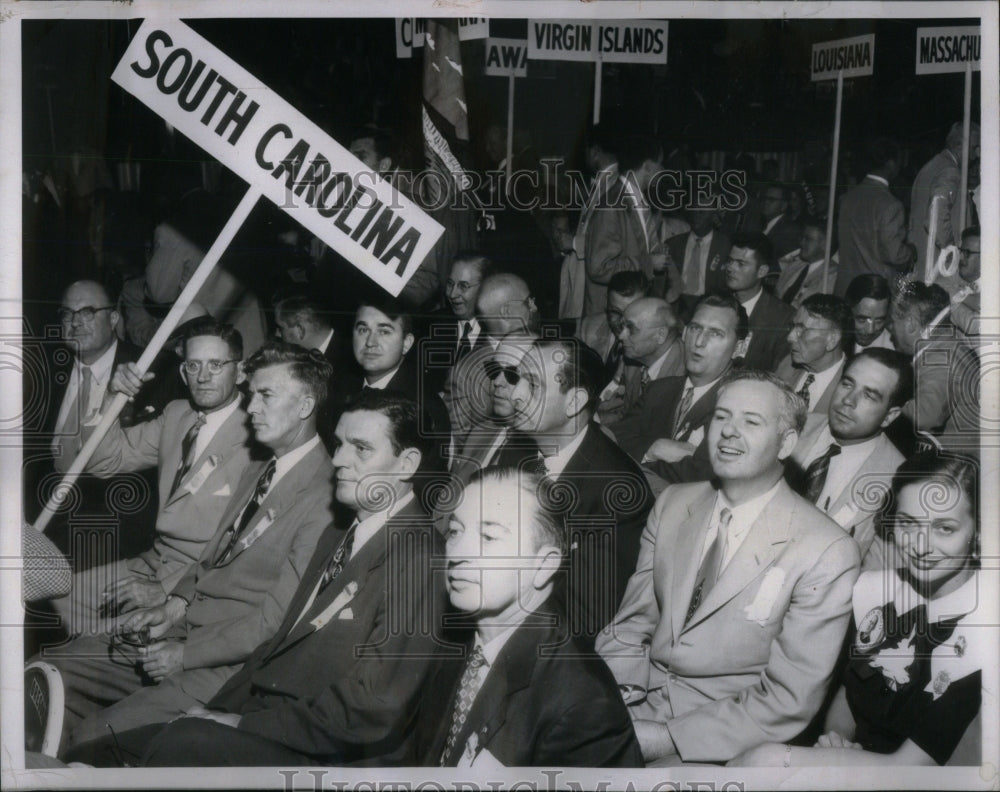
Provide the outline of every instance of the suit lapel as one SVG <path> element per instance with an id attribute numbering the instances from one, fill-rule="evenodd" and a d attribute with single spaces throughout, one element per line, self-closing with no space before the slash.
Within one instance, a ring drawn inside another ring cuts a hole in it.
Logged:
<path id="1" fill-rule="evenodd" d="M 720 383 L 717 382 L 691 406 L 684 423 L 686 428 L 681 434 L 686 437 L 695 428 L 703 424 L 706 420 L 714 411 L 717 391 Z"/>
<path id="2" fill-rule="evenodd" d="M 238 407 L 223 423 L 197 458 L 174 492 L 168 498 L 164 506 L 171 504 L 192 491 L 188 487 L 196 476 L 207 477 L 213 471 L 222 465 L 235 448 L 242 446 L 247 442 L 247 434 L 245 426 L 246 413 Z M 166 467 L 173 472 L 181 463 L 180 456 L 182 441 L 197 419 L 197 414 L 193 409 L 184 422 L 177 427 L 179 437 L 171 438 L 171 442 L 176 441 L 165 460 Z M 216 458 L 212 464 L 212 456 Z"/>
<path id="3" fill-rule="evenodd" d="M 781 482 L 778 490 L 762 511 L 750 529 L 742 544 L 730 561 L 700 607 L 695 612 L 686 628 L 694 626 L 709 616 L 736 596 L 771 565 L 790 535 L 795 510 L 790 491 L 785 483 Z"/>
<path id="4" fill-rule="evenodd" d="M 678 527 L 675 547 L 672 550 L 672 573 L 670 583 L 671 616 L 674 636 L 678 636 L 684 628 L 685 616 L 692 597 L 697 573 L 700 566 L 701 553 L 717 493 L 711 485 L 705 484 L 701 490 L 687 506 L 687 516 Z"/>

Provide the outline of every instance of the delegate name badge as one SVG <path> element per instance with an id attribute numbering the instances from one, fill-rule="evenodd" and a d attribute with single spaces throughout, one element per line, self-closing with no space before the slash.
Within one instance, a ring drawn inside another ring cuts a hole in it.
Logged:
<path id="1" fill-rule="evenodd" d="M 856 648 L 863 652 L 868 652 L 881 644 L 885 637 L 885 630 L 883 608 L 879 606 L 871 609 L 859 623 L 855 643 Z"/>
<path id="2" fill-rule="evenodd" d="M 195 475 L 184 485 L 183 489 L 193 494 L 197 493 L 211 473 L 218 467 L 219 461 L 218 455 L 212 455 L 206 459 Z"/>

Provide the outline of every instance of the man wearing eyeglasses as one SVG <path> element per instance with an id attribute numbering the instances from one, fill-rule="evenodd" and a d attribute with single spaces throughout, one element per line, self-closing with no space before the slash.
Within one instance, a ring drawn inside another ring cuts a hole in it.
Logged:
<path id="1" fill-rule="evenodd" d="M 153 547 L 138 556 L 77 573 L 72 594 L 53 603 L 69 635 L 113 630 L 125 612 L 160 605 L 192 564 L 196 562 L 213 533 L 250 458 L 250 442 L 246 411 L 241 406 L 238 386 L 245 380 L 240 365 L 243 354 L 242 336 L 231 326 L 207 318 L 190 327 L 184 342 L 185 359 L 179 368 L 190 398 L 171 402 L 159 418 L 127 428 L 113 422 L 89 461 L 85 471 L 102 478 L 151 469 L 158 470 L 159 505 Z M 140 375 L 134 363 L 119 364 L 108 385 L 102 412 L 118 392 L 134 399 L 152 375 Z"/>

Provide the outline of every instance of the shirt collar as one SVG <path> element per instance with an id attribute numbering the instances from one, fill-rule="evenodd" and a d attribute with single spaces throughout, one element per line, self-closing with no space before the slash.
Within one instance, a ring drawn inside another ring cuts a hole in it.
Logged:
<path id="1" fill-rule="evenodd" d="M 386 388 L 389 382 L 402 365 L 402 359 L 399 364 L 389 372 L 383 375 L 373 382 L 369 383 L 365 383 L 369 388 L 374 389 L 381 390 Z"/>
<path id="2" fill-rule="evenodd" d="M 677 342 L 676 337 L 660 357 L 647 367 L 648 379 L 653 380 L 657 378 L 666 359 L 674 348 Z"/>
<path id="3" fill-rule="evenodd" d="M 742 303 L 748 315 L 752 313 L 763 292 L 763 288 L 761 287 L 755 296 Z"/>
<path id="4" fill-rule="evenodd" d="M 766 234 L 771 231 L 778 222 L 779 222 L 783 215 L 779 213 L 779 215 L 771 219 L 766 225 L 764 229 L 764 233 Z"/>
<path id="5" fill-rule="evenodd" d="M 484 642 L 478 631 L 475 636 L 474 645 L 480 647 L 487 666 L 491 666 L 495 663 L 500 652 L 508 641 L 515 630 L 520 626 L 523 619 L 509 626 L 496 636 L 488 641 Z"/>
<path id="6" fill-rule="evenodd" d="M 240 398 L 238 394 L 229 404 L 217 410 L 209 412 L 198 411 L 204 418 L 204 424 L 199 433 L 199 440 L 203 437 L 209 438 L 213 436 L 221 426 L 240 406 Z"/>
<path id="7" fill-rule="evenodd" d="M 881 439 L 883 434 L 881 431 L 872 437 L 864 441 L 846 445 L 833 436 L 827 420 L 812 450 L 814 457 L 818 457 L 828 449 L 831 444 L 835 443 L 841 448 L 841 452 L 838 456 L 843 460 L 853 458 L 867 458 L 872 452 Z"/>
<path id="8" fill-rule="evenodd" d="M 275 473 L 270 489 L 273 489 L 275 483 L 289 471 L 311 451 L 315 447 L 320 443 L 318 435 L 312 435 L 314 436 L 301 445 L 281 456 L 276 458 Z"/>
<path id="9" fill-rule="evenodd" d="M 552 477 L 558 477 L 564 469 L 581 444 L 589 428 L 589 424 L 580 432 L 563 448 L 554 455 L 545 457 L 545 466 L 548 475 Z"/>
<path id="10" fill-rule="evenodd" d="M 742 537 L 754 523 L 768 503 L 773 498 L 782 482 L 781 477 L 777 482 L 767 491 L 739 505 L 734 505 L 730 502 L 721 489 L 718 492 L 715 508 L 713 515 L 713 521 L 717 524 L 722 508 L 729 508 L 732 514 L 729 530 L 731 537 Z"/>
<path id="11" fill-rule="evenodd" d="M 865 177 L 866 179 L 870 179 L 879 183 L 883 185 L 888 188 L 889 184 L 888 180 L 883 177 L 874 174 L 868 173 Z"/>
<path id="12" fill-rule="evenodd" d="M 103 385 L 109 381 L 118 345 L 118 341 L 114 340 L 110 347 L 96 360 L 88 366 L 95 381 Z M 81 362 L 79 358 L 76 358 L 77 375 L 82 376 L 82 368 L 86 365 Z"/>
<path id="13" fill-rule="evenodd" d="M 694 386 L 689 376 L 685 378 L 684 389 L 691 387 L 692 389 L 692 405 L 695 403 L 718 382 L 725 376 L 729 369 L 727 369 L 725 373 L 711 382 L 701 386 Z"/>
<path id="14" fill-rule="evenodd" d="M 334 336 L 334 331 L 332 328 L 327 335 L 324 340 L 317 348 L 321 352 L 325 355 L 332 340 Z"/>
<path id="15" fill-rule="evenodd" d="M 394 500 L 389 509 L 372 514 L 363 520 L 359 521 L 356 527 L 352 551 L 352 556 L 356 554 L 366 543 L 382 529 L 389 520 L 413 500 L 414 495 L 411 489 L 403 496 Z"/>

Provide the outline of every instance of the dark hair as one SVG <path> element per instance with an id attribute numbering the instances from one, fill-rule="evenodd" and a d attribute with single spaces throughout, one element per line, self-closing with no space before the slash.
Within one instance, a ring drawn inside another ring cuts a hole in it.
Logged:
<path id="1" fill-rule="evenodd" d="M 779 422 L 785 425 L 782 430 L 794 429 L 797 433 L 801 433 L 806 421 L 807 409 L 804 399 L 795 392 L 790 385 L 772 373 L 758 369 L 748 368 L 737 368 L 729 371 L 723 378 L 717 392 L 721 394 L 722 390 L 736 382 L 743 381 L 768 382 L 780 391 L 783 401 L 779 415 Z"/>
<path id="2" fill-rule="evenodd" d="M 608 291 L 617 293 L 627 297 L 639 296 L 644 297 L 649 295 L 652 289 L 652 281 L 640 270 L 628 270 L 615 273 L 609 280 L 607 286 Z"/>
<path id="3" fill-rule="evenodd" d="M 475 483 L 493 482 L 517 484 L 521 497 L 526 497 L 532 500 L 535 504 L 533 525 L 534 550 L 546 544 L 556 547 L 564 557 L 567 553 L 567 530 L 564 520 L 558 510 L 549 505 L 559 503 L 560 496 L 554 489 L 554 484 L 550 479 L 528 470 L 509 467 L 491 467 L 477 470 L 471 477 L 465 488 Z"/>
<path id="4" fill-rule="evenodd" d="M 392 321 L 399 321 L 404 334 L 412 334 L 414 330 L 414 321 L 412 316 L 405 308 L 401 301 L 385 293 L 377 294 L 373 292 L 367 295 L 362 295 L 358 303 L 358 309 L 355 314 L 359 313 L 361 308 L 368 307 L 374 308 L 387 316 Z"/>
<path id="5" fill-rule="evenodd" d="M 702 305 L 732 310 L 737 315 L 736 335 L 739 340 L 745 339 L 749 333 L 749 318 L 745 308 L 733 294 L 728 292 L 713 292 L 704 295 L 697 300 L 692 311 L 692 317 Z"/>
<path id="6" fill-rule="evenodd" d="M 902 164 L 902 151 L 900 145 L 894 140 L 884 136 L 880 136 L 868 140 L 865 144 L 863 149 L 865 166 L 868 170 L 881 168 L 891 161 Z"/>
<path id="7" fill-rule="evenodd" d="M 295 344 L 276 340 L 267 342 L 248 358 L 244 365 L 244 372 L 248 378 L 258 370 L 266 367 L 288 363 L 293 378 L 305 386 L 315 398 L 317 409 L 325 403 L 328 390 L 328 383 L 334 368 L 318 350 L 306 350 Z"/>
<path id="8" fill-rule="evenodd" d="M 421 409 L 418 403 L 401 392 L 392 390 L 366 389 L 345 407 L 344 413 L 363 411 L 377 412 L 388 419 L 390 426 L 389 438 L 393 451 L 397 456 L 406 448 L 415 448 L 422 454 L 421 468 L 428 459 L 433 449 L 433 439 L 421 433 Z M 425 420 L 423 425 L 430 425 Z"/>
<path id="9" fill-rule="evenodd" d="M 798 219 L 800 226 L 803 230 L 807 228 L 813 228 L 819 230 L 824 238 L 826 238 L 826 222 L 824 218 L 816 217 L 804 215 Z"/>
<path id="10" fill-rule="evenodd" d="M 476 250 L 463 250 L 455 254 L 452 259 L 452 268 L 457 262 L 462 262 L 474 264 L 479 271 L 481 280 L 484 280 L 495 272 L 495 266 L 492 260 L 487 256 L 481 252 Z"/>
<path id="11" fill-rule="evenodd" d="M 591 412 L 595 409 L 601 391 L 605 384 L 604 362 L 597 352 L 576 338 L 541 338 L 533 341 L 533 346 L 540 351 L 553 348 L 563 349 L 564 356 L 557 373 L 561 377 L 560 392 L 565 393 L 574 388 L 581 388 L 588 394 L 585 409 Z"/>
<path id="12" fill-rule="evenodd" d="M 761 232 L 738 232 L 732 236 L 731 248 L 742 248 L 751 250 L 755 255 L 758 266 L 767 266 L 769 270 L 773 270 L 775 265 L 774 249 L 771 240 Z"/>
<path id="13" fill-rule="evenodd" d="M 889 407 L 901 407 L 912 397 L 914 386 L 914 376 L 911 358 L 895 350 L 876 347 L 870 347 L 863 350 L 856 355 L 846 364 L 844 370 L 845 374 L 856 361 L 864 359 L 870 359 L 894 371 L 898 377 L 893 390 L 889 395 Z"/>
<path id="14" fill-rule="evenodd" d="M 883 276 L 875 274 L 862 274 L 853 278 L 848 285 L 845 295 L 845 300 L 849 306 L 853 308 L 866 298 L 878 301 L 891 299 L 891 294 L 888 282 Z"/>
<path id="15" fill-rule="evenodd" d="M 658 161 L 664 154 L 663 147 L 659 141 L 653 137 L 645 135 L 629 135 L 623 143 L 620 153 L 620 168 L 622 173 L 639 169 L 647 160 Z"/>
<path id="16" fill-rule="evenodd" d="M 890 489 L 885 498 L 877 522 L 877 531 L 881 537 L 888 539 L 891 534 L 901 491 L 906 486 L 923 481 L 945 481 L 957 487 L 967 498 L 975 525 L 975 535 L 973 551 L 974 566 L 978 568 L 981 532 L 978 505 L 978 467 L 975 461 L 967 457 L 933 449 L 918 453 L 905 460 L 898 468 L 892 478 Z M 927 500 L 931 503 L 941 504 L 946 501 L 941 492 L 930 491 Z"/>
<path id="17" fill-rule="evenodd" d="M 833 324 L 841 335 L 839 346 L 842 351 L 851 350 L 853 343 L 854 336 L 853 315 L 851 309 L 844 300 L 832 294 L 817 293 L 809 296 L 801 303 L 801 307 L 812 315 L 823 319 Z"/>
<path id="18" fill-rule="evenodd" d="M 977 238 L 981 238 L 981 231 L 980 226 L 976 225 L 974 226 L 970 226 L 964 229 L 961 233 L 961 241 L 964 243 L 968 239 L 973 237 Z"/>
<path id="19" fill-rule="evenodd" d="M 921 326 L 926 326 L 950 304 L 950 298 L 947 292 L 938 284 L 926 284 L 920 281 L 910 281 L 903 286 L 896 296 L 895 304 L 896 310 L 905 315 L 915 312 Z"/>
<path id="20" fill-rule="evenodd" d="M 207 315 L 189 323 L 184 334 L 184 344 L 185 356 L 187 351 L 187 341 L 195 337 L 206 336 L 218 337 L 226 343 L 232 358 L 238 360 L 242 360 L 244 352 L 242 334 L 230 324 L 218 321 Z"/>
<path id="21" fill-rule="evenodd" d="M 587 134 L 585 147 L 596 147 L 608 154 L 617 158 L 621 149 L 620 142 L 620 135 L 607 126 L 596 125 L 591 126 Z"/>
<path id="22" fill-rule="evenodd" d="M 332 327 L 331 314 L 320 302 L 311 296 L 299 294 L 292 294 L 274 302 L 274 311 L 276 316 L 280 315 L 289 319 L 298 319 L 303 318 L 309 323 L 328 330 Z"/>
<path id="23" fill-rule="evenodd" d="M 371 124 L 365 124 L 355 129 L 349 142 L 368 138 L 372 138 L 376 156 L 380 159 L 387 157 L 395 164 L 397 156 L 395 137 L 390 130 Z"/>

